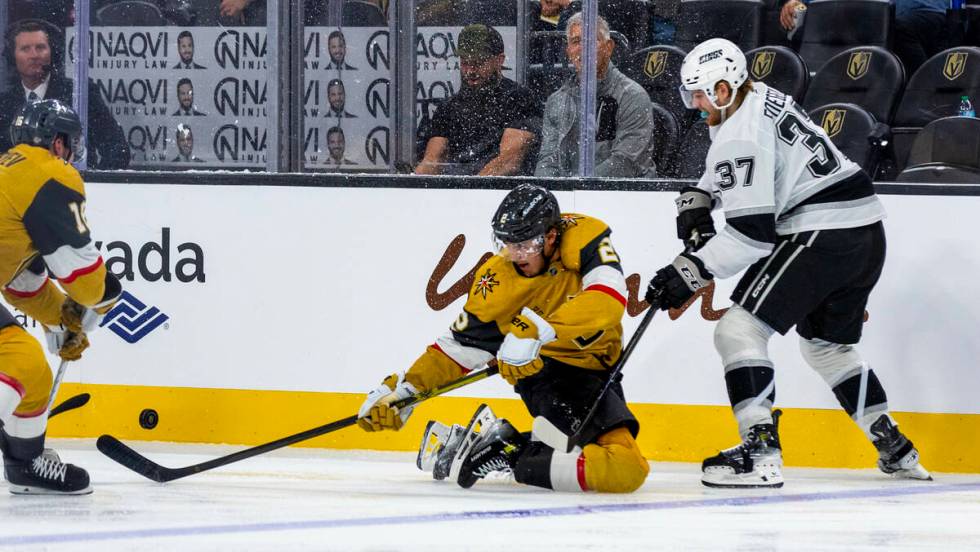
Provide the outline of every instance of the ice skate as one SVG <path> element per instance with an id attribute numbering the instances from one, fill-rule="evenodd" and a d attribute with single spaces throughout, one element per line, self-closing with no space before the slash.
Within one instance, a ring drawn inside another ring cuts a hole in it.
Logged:
<path id="1" fill-rule="evenodd" d="M 80 495 L 92 493 L 89 483 L 89 475 L 84 469 L 70 464 L 64 463 L 48 454 L 44 453 L 31 460 L 23 461 L 4 457 L 5 476 L 8 482 L 11 493 L 25 495 Z"/>
<path id="2" fill-rule="evenodd" d="M 702 482 L 705 486 L 721 488 L 743 488 L 762 487 L 777 488 L 783 485 L 781 448 L 778 435 L 778 418 L 781 412 L 777 410 L 773 414 L 773 424 L 759 424 L 751 427 L 743 443 L 704 460 L 702 466 L 703 473 Z"/>
<path id="3" fill-rule="evenodd" d="M 479 479 L 484 478 L 491 473 L 498 472 L 507 473 L 512 472 L 517 458 L 527 442 L 527 438 L 516 430 L 506 419 L 494 419 L 480 424 L 479 432 L 473 431 L 472 424 L 464 439 L 466 450 L 461 447 L 453 461 L 451 475 L 462 488 L 469 488 Z"/>
<path id="4" fill-rule="evenodd" d="M 432 473 L 434 480 L 444 480 L 449 474 L 452 461 L 465 433 L 465 427 L 455 424 L 451 427 L 434 420 L 428 422 L 420 447 L 417 459 L 417 465 L 420 470 Z"/>
<path id="5" fill-rule="evenodd" d="M 878 467 L 883 472 L 897 478 L 924 480 L 933 480 L 930 474 L 919 462 L 919 453 L 910 440 L 905 437 L 891 421 L 887 415 L 882 415 L 870 426 L 870 431 L 876 438 L 873 443 L 879 453 Z"/>

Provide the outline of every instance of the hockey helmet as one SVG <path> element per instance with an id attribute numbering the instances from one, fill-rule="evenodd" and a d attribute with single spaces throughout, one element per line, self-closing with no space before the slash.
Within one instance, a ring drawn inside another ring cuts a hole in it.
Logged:
<path id="1" fill-rule="evenodd" d="M 491 222 L 495 249 L 498 253 L 507 245 L 525 244 L 543 247 L 544 237 L 548 230 L 560 224 L 561 214 L 556 197 L 549 191 L 543 187 L 531 184 L 520 184 L 507 194 L 495 213 Z"/>
<path id="2" fill-rule="evenodd" d="M 78 116 L 72 108 L 57 100 L 48 99 L 28 103 L 23 106 L 14 118 L 10 128 L 10 137 L 13 144 L 26 144 L 45 148 L 49 148 L 56 137 L 62 136 L 74 155 L 76 161 L 84 157 L 84 147 L 82 143 L 82 127 Z"/>
<path id="3" fill-rule="evenodd" d="M 681 77 L 682 83 L 679 88 L 683 100 L 687 108 L 694 109 L 693 92 L 699 90 L 704 92 L 712 106 L 718 109 L 726 109 L 734 103 L 736 90 L 748 79 L 747 62 L 744 54 L 737 45 L 723 38 L 714 38 L 702 42 L 686 55 L 681 67 Z M 716 101 L 715 86 L 721 80 L 729 84 L 733 92 L 727 105 L 719 106 Z"/>

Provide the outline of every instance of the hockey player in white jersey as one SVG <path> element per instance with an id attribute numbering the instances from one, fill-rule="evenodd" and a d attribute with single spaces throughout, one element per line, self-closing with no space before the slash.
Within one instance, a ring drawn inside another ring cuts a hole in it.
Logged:
<path id="1" fill-rule="evenodd" d="M 717 324 L 714 341 L 723 362 L 728 393 L 743 442 L 703 461 L 703 484 L 716 487 L 783 486 L 781 448 L 772 406 L 775 399 L 774 367 L 766 348 L 771 335 L 797 327 L 803 359 L 826 380 L 841 404 L 879 451 L 878 468 L 899 477 L 930 479 L 928 472 L 919 463 L 917 449 L 898 429 L 888 410 L 886 395 L 878 377 L 857 351 L 868 296 L 879 278 L 885 258 L 884 212 L 867 174 L 835 147 L 826 134 L 787 96 L 773 88 L 748 80 L 745 56 L 735 44 L 723 39 L 711 39 L 697 46 L 684 58 L 680 91 L 688 107 L 707 113 L 712 139 L 704 173 L 697 186 L 683 189 L 678 200 L 677 237 L 696 243 L 650 280 L 647 298 L 663 293 L 662 308 L 679 307 L 714 278 L 728 278 L 747 268 L 732 295 L 733 305 Z M 726 226 L 716 233 L 710 213 L 713 208 L 723 208 Z"/>

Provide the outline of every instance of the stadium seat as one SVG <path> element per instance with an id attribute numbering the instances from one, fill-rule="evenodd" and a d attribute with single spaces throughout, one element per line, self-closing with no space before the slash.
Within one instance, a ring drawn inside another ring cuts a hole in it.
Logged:
<path id="1" fill-rule="evenodd" d="M 760 44 L 772 46 L 782 46 L 791 47 L 791 42 L 787 35 L 787 31 L 783 28 L 780 21 L 781 7 L 782 2 L 778 0 L 764 0 L 764 9 L 762 19 L 761 41 Z"/>
<path id="2" fill-rule="evenodd" d="M 460 25 L 479 23 L 494 26 L 516 26 L 518 9 L 517 1 L 512 0 L 459 0 L 458 4 L 461 10 Z"/>
<path id="3" fill-rule="evenodd" d="M 892 160 L 886 177 L 892 177 L 905 168 L 911 146 L 919 130 L 933 120 L 958 114 L 958 106 L 963 95 L 970 97 L 975 106 L 980 100 L 980 47 L 958 47 L 943 51 L 926 61 L 910 78 L 894 118 Z"/>
<path id="4" fill-rule="evenodd" d="M 694 123 L 686 133 L 678 146 L 675 175 L 678 178 L 691 178 L 696 179 L 701 177 L 705 171 L 705 161 L 711 142 L 708 126 L 706 120 L 702 119 Z"/>
<path id="5" fill-rule="evenodd" d="M 150 2 L 135 0 L 130 0 L 107 5 L 96 12 L 93 24 L 104 26 L 165 26 L 171 23 L 164 17 L 158 6 Z"/>
<path id="6" fill-rule="evenodd" d="M 527 67 L 527 85 L 535 94 L 539 101 L 543 104 L 551 94 L 561 87 L 564 82 L 572 77 L 575 73 L 574 67 L 570 65 L 550 64 L 532 64 Z"/>
<path id="7" fill-rule="evenodd" d="M 658 177 L 673 176 L 674 154 L 676 150 L 679 133 L 678 123 L 670 111 L 656 102 L 651 102 L 654 119 L 654 147 L 653 158 Z"/>
<path id="8" fill-rule="evenodd" d="M 930 122 L 920 131 L 913 142 L 908 158 L 908 166 L 896 179 L 905 182 L 937 182 L 956 183 L 961 182 L 980 183 L 980 119 L 963 117 L 946 117 Z"/>
<path id="9" fill-rule="evenodd" d="M 872 177 L 876 174 L 879 161 L 883 152 L 882 141 L 887 140 L 888 130 L 887 125 L 880 125 L 872 114 L 860 106 L 846 103 L 836 103 L 822 106 L 809 111 L 810 118 L 822 127 L 827 133 L 834 145 L 850 159 L 861 166 Z"/>
<path id="10" fill-rule="evenodd" d="M 812 72 L 819 71 L 825 62 L 842 51 L 857 46 L 879 46 L 887 49 L 890 45 L 893 26 L 893 6 L 886 0 L 815 0 L 809 3 L 804 23 L 802 41 L 799 51 Z"/>
<path id="11" fill-rule="evenodd" d="M 788 48 L 780 46 L 764 46 L 745 53 L 749 68 L 750 78 L 755 81 L 762 82 L 782 92 L 791 96 L 798 101 L 802 98 L 807 89 L 810 78 L 809 72 L 805 62 L 796 52 Z"/>
<path id="12" fill-rule="evenodd" d="M 829 103 L 848 103 L 860 106 L 872 114 L 878 122 L 890 123 L 905 84 L 905 71 L 899 59 L 889 51 L 879 47 L 863 46 L 846 50 L 830 59 L 816 74 L 810 83 L 803 105 L 808 111 Z"/>
<path id="13" fill-rule="evenodd" d="M 345 0 L 342 13 L 343 26 L 360 27 L 380 27 L 387 26 L 387 19 L 377 4 L 360 0 Z"/>
<path id="14" fill-rule="evenodd" d="M 681 0 L 676 28 L 675 45 L 688 52 L 704 40 L 718 37 L 725 38 L 735 43 L 744 51 L 753 49 L 760 45 L 764 5 L 762 0 Z"/>
<path id="15" fill-rule="evenodd" d="M 686 53 L 675 46 L 660 45 L 643 49 L 632 54 L 622 68 L 625 74 L 642 86 L 648 93 L 652 101 L 664 107 L 674 116 L 679 128 L 679 133 L 683 134 L 693 121 L 696 114 L 696 110 L 689 110 L 685 107 L 678 91 L 680 80 L 680 68 Z"/>

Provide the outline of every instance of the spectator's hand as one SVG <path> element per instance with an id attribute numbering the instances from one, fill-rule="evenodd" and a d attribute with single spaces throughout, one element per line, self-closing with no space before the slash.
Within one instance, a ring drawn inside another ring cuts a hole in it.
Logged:
<path id="1" fill-rule="evenodd" d="M 794 12 L 795 14 L 796 7 L 803 3 L 799 0 L 789 0 L 783 7 L 780 13 L 780 22 L 784 29 L 788 31 L 794 29 L 795 25 Z"/>
<path id="2" fill-rule="evenodd" d="M 220 15 L 226 17 L 238 17 L 246 7 L 250 4 L 252 0 L 221 0 L 220 5 Z"/>

